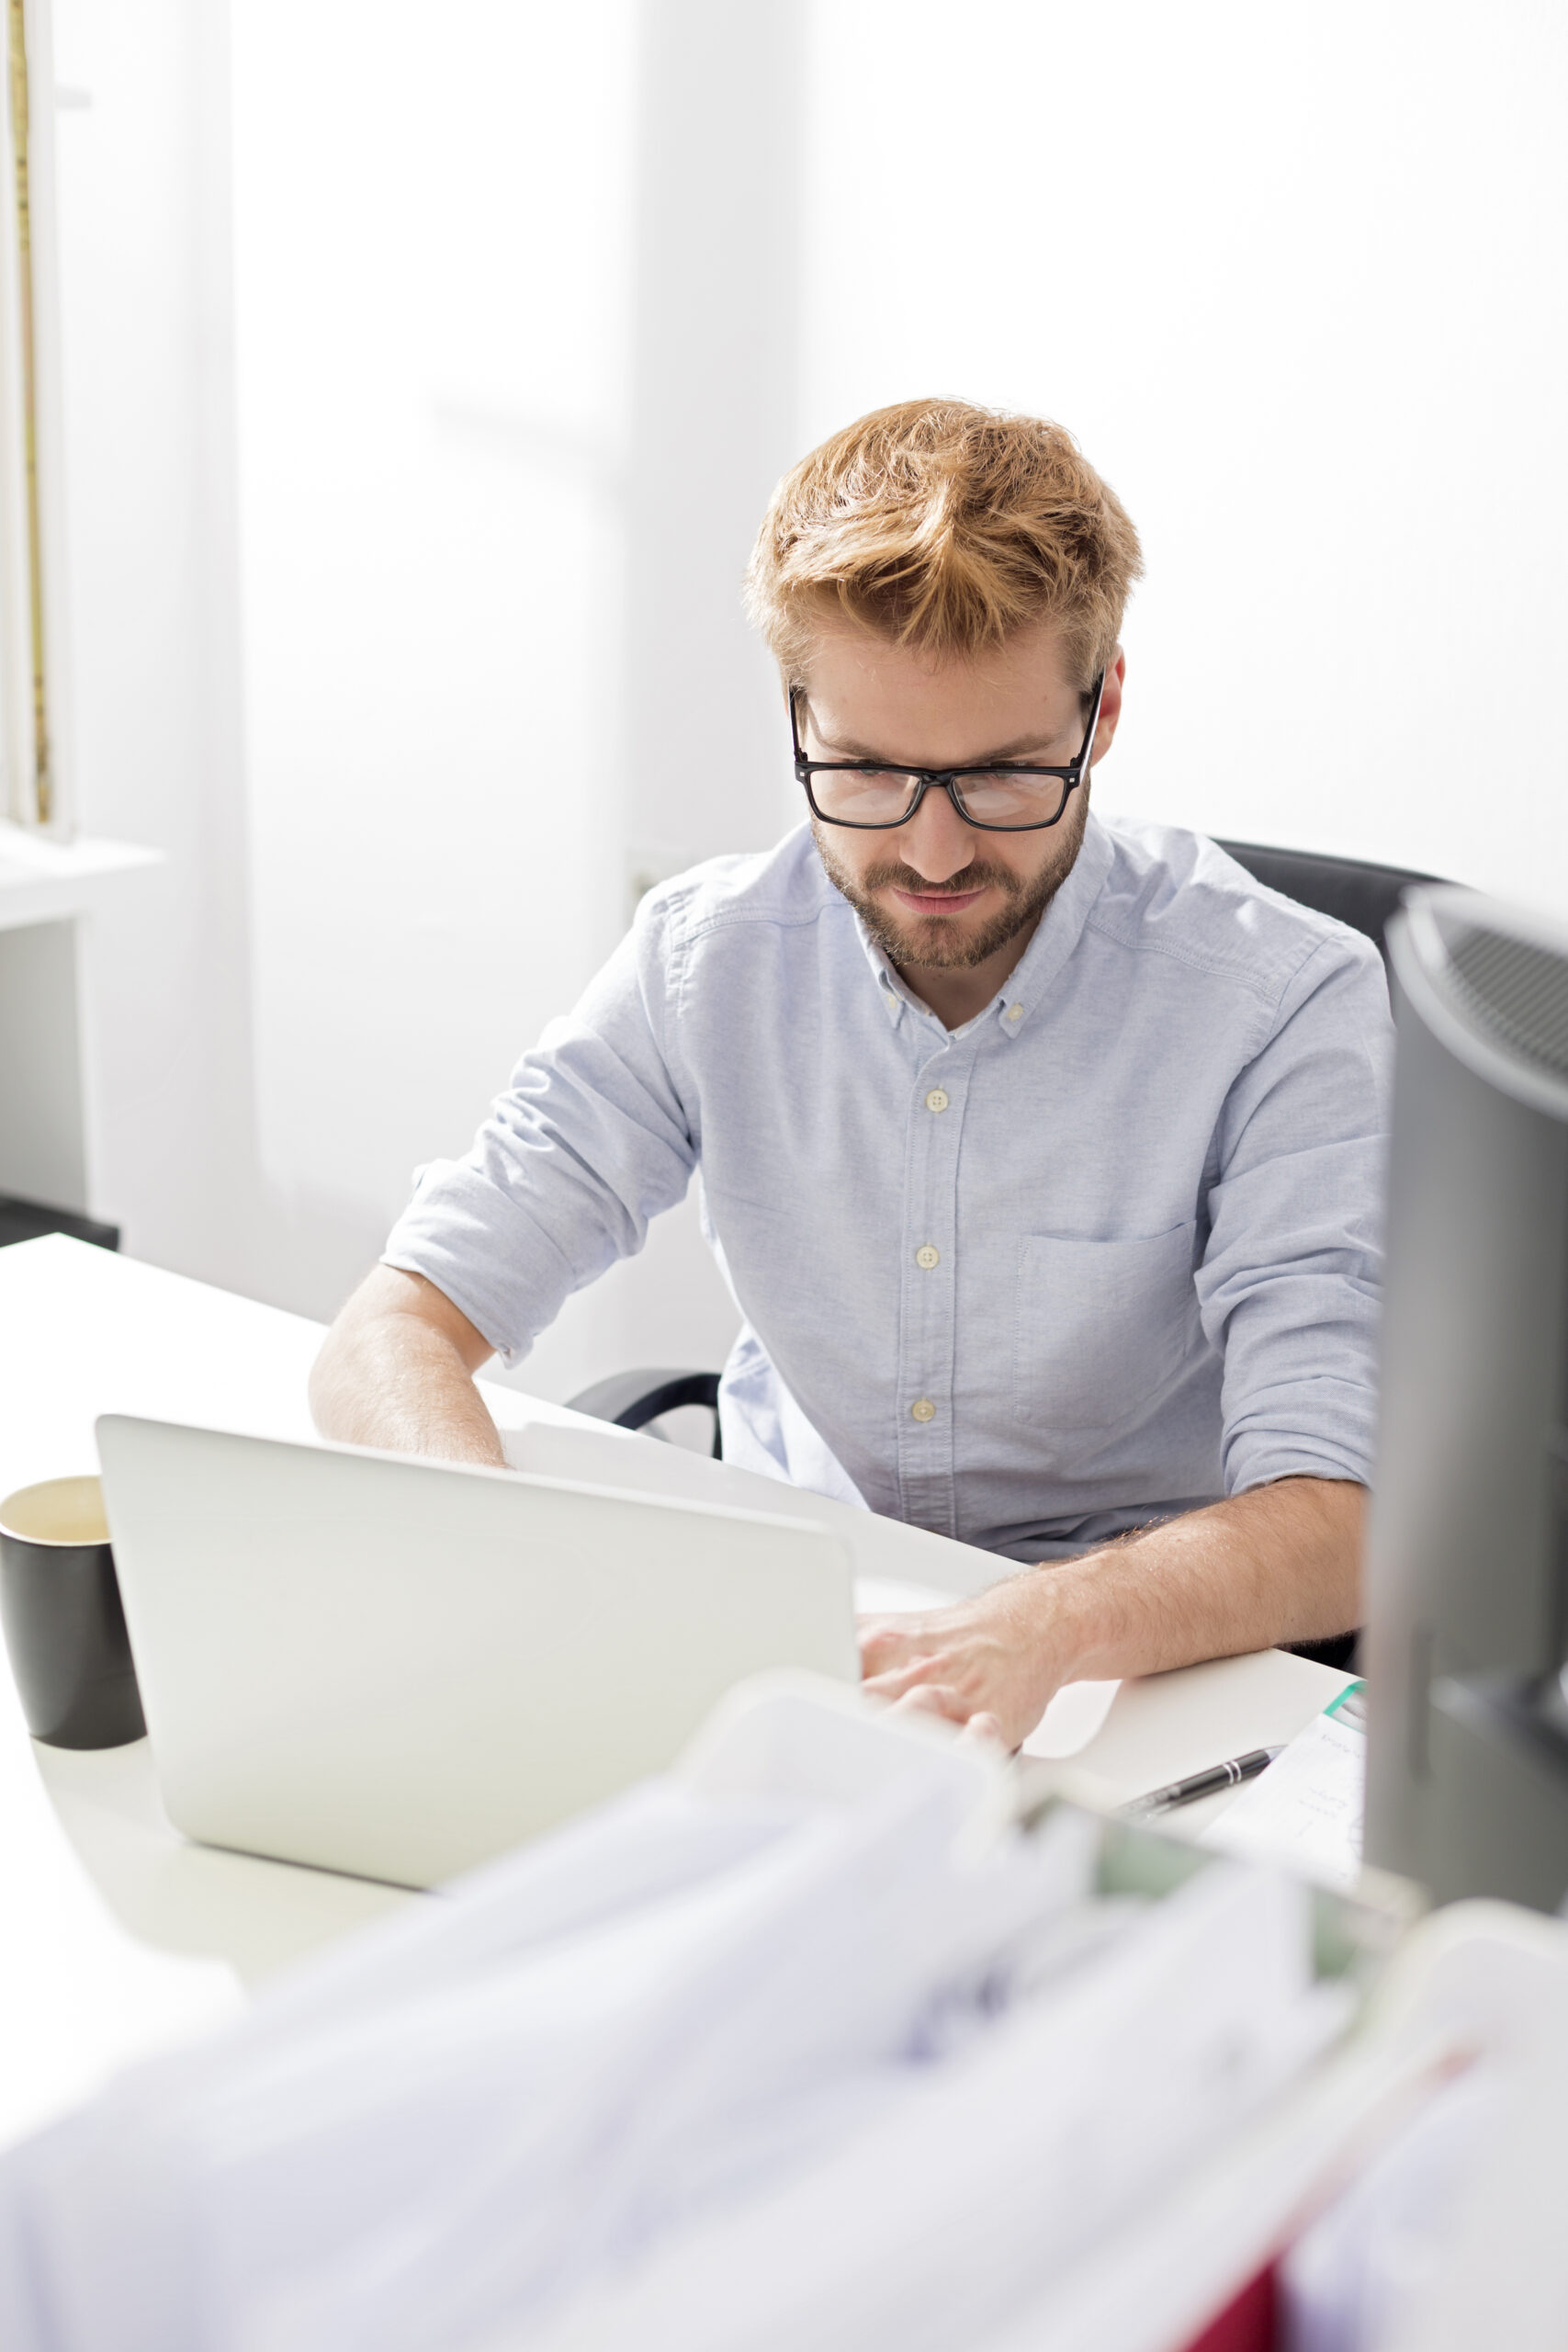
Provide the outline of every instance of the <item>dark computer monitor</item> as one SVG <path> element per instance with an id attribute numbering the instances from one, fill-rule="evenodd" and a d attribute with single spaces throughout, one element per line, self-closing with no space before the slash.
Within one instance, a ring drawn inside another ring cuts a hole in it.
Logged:
<path id="1" fill-rule="evenodd" d="M 1562 1680 L 1568 1629 L 1568 930 L 1470 892 L 1446 888 L 1414 891 L 1389 933 L 1397 1031 L 1378 1458 L 1368 1556 L 1369 1772 L 1366 1860 L 1420 1879 L 1441 1900 L 1489 1893 L 1553 1910 L 1568 1890 L 1568 1714 Z"/>

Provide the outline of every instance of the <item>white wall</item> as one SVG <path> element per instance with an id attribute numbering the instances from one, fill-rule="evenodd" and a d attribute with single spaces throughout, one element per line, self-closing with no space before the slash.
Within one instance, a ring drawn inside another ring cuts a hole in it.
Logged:
<path id="1" fill-rule="evenodd" d="M 1568 575 L 1561 557 L 1568 473 L 1560 399 L 1568 351 L 1568 17 L 1536 0 L 1322 0 L 1313 8 L 1127 0 L 1113 13 L 1009 0 L 904 0 L 895 16 L 882 0 L 820 0 L 811 8 L 803 424 L 807 440 L 883 401 L 936 390 L 1059 417 L 1123 497 L 1144 536 L 1148 575 L 1128 622 L 1128 702 L 1104 803 L 1240 837 L 1385 858 L 1568 909 L 1568 703 L 1562 695 Z"/>
<path id="2" fill-rule="evenodd" d="M 1148 574 L 1128 622 L 1129 695 L 1122 734 L 1100 785 L 1104 804 L 1243 838 L 1383 858 L 1568 909 L 1568 583 L 1562 385 L 1568 353 L 1568 17 L 1543 0 L 1320 0 L 1312 7 L 1258 6 L 1255 0 L 1125 0 L 1113 11 L 1010 0 L 817 0 L 811 10 L 803 431 L 807 441 L 882 401 L 930 390 L 1045 413 L 1066 424 L 1127 503 L 1144 536 Z"/>
<path id="3" fill-rule="evenodd" d="M 53 27 L 57 77 L 74 101 L 58 115 L 59 230 L 65 418 L 66 564 L 80 816 L 86 830 L 152 843 L 167 854 L 164 869 L 124 888 L 118 909 L 96 922 L 87 1019 L 99 1116 L 93 1206 L 126 1222 L 128 1245 L 151 1260 L 266 1293 L 265 1220 L 255 1189 L 248 1084 L 248 964 L 239 718 L 231 377 L 228 362 L 227 64 L 222 11 L 192 0 L 56 0 Z"/>
<path id="4" fill-rule="evenodd" d="M 460 1149 L 519 1049 L 573 999 L 625 926 L 638 882 L 723 848 L 766 843 L 784 822 L 772 685 L 738 612 L 738 577 L 762 500 L 794 447 L 793 92 L 800 43 L 793 8 L 738 12 L 719 0 L 598 0 L 570 11 L 467 0 L 440 15 L 402 0 L 234 0 L 235 298 L 259 1157 L 269 1182 L 291 1201 L 321 1200 L 362 1221 L 367 1258 L 401 1203 L 415 1162 Z M 736 1319 L 697 1236 L 694 1203 L 660 1229 L 647 1259 L 572 1307 L 522 1376 L 558 1394 L 633 1359 L 717 1361 Z"/>
<path id="5" fill-rule="evenodd" d="M 61 0 L 62 72 L 92 95 L 65 165 L 76 639 L 91 738 L 84 750 L 85 820 L 170 850 L 156 902 L 117 918 L 99 942 L 101 1049 L 114 1095 L 99 1202 L 142 1255 L 324 1315 L 371 1260 L 420 1160 L 461 1148 L 517 1052 L 574 996 L 625 926 L 637 880 L 724 847 L 766 843 L 793 815 L 777 743 L 776 691 L 739 614 L 738 576 L 763 499 L 795 447 L 795 8 L 736 12 L 720 0 L 600 0 L 571 12 L 471 0 L 441 12 L 355 0 L 233 0 L 232 7 Z M 735 1322 L 688 1208 L 662 1223 L 646 1257 L 571 1306 L 523 1376 L 557 1395 L 630 1361 L 717 1362 Z"/>
<path id="6" fill-rule="evenodd" d="M 107 1115 L 98 1202 L 140 1255 L 323 1315 L 372 1257 L 417 1159 L 460 1148 L 514 1054 L 574 992 L 624 922 L 635 876 L 773 836 L 793 812 L 773 684 L 738 615 L 737 575 L 772 481 L 814 438 L 881 401 L 934 389 L 1055 413 L 1073 428 L 1138 519 L 1150 567 L 1128 626 L 1130 705 L 1102 798 L 1224 832 L 1390 858 L 1568 906 L 1562 440 L 1568 31 L 1536 0 L 1280 8 L 1130 0 L 1112 14 L 1021 0 L 786 0 L 739 8 L 729 0 L 454 0 L 435 15 L 396 0 L 55 0 L 60 78 L 92 97 L 60 121 L 73 667 L 85 821 L 167 848 L 168 869 L 100 930 L 93 1013 Z M 644 1259 L 572 1304 L 524 1376 L 556 1395 L 629 1361 L 716 1361 L 731 1318 L 686 1213 L 663 1223 Z"/>
<path id="7" fill-rule="evenodd" d="M 464 0 L 432 40 L 429 10 L 398 0 L 376 11 L 319 0 L 236 0 L 234 135 L 240 479 L 259 1144 L 264 1168 L 279 1186 L 396 1212 L 414 1160 L 462 1148 L 525 1035 L 580 987 L 617 935 L 621 877 L 605 851 L 621 831 L 616 621 L 623 556 L 612 483 L 619 451 L 627 307 L 630 93 L 629 10 L 616 6 L 544 14 Z"/>

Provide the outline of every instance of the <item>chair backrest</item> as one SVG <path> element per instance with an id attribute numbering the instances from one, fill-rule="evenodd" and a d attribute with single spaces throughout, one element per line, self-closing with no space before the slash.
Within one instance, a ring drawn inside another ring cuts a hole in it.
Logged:
<path id="1" fill-rule="evenodd" d="M 1383 933 L 1407 888 L 1415 885 L 1438 882 L 1441 876 L 1348 858 L 1341 858 L 1221 839 L 1216 843 L 1264 886 L 1348 924 L 1373 941 L 1388 961 Z"/>
<path id="2" fill-rule="evenodd" d="M 1348 858 L 1338 858 L 1221 839 L 1217 843 L 1261 884 L 1357 930 L 1378 944 L 1387 969 L 1386 926 L 1410 886 L 1439 880 L 1429 874 Z M 1286 1645 L 1296 1654 L 1341 1670 L 1354 1662 L 1358 1636 L 1348 1634 L 1320 1642 Z"/>

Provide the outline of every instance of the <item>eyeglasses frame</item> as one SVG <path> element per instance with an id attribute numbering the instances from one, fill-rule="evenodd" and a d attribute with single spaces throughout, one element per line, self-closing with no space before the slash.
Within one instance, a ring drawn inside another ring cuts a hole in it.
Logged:
<path id="1" fill-rule="evenodd" d="M 930 788 L 944 789 L 960 820 L 974 829 L 1011 832 L 1050 829 L 1062 820 L 1073 792 L 1083 783 L 1099 723 L 1106 672 L 1100 671 L 1089 692 L 1092 707 L 1080 752 L 1066 766 L 1002 762 L 977 763 L 940 771 L 901 766 L 897 763 L 872 760 L 815 761 L 807 758 L 800 745 L 797 713 L 798 685 L 789 687 L 788 701 L 795 779 L 806 790 L 811 812 L 819 821 L 850 830 L 897 830 L 913 820 Z M 1060 805 L 1053 817 L 1024 825 L 998 824 L 973 817 L 964 807 L 958 786 L 964 776 L 997 775 L 1055 778 L 1066 784 Z M 811 779 L 818 772 L 903 774 L 916 780 L 913 797 L 900 818 L 878 822 L 831 817 L 818 807 Z"/>

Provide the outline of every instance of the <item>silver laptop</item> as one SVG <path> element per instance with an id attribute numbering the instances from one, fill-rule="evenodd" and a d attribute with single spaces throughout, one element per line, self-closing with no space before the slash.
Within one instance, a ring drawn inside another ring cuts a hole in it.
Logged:
<path id="1" fill-rule="evenodd" d="M 839 1537 L 808 1521 L 609 1490 L 564 1480 L 231 1435 L 111 1414 L 96 1423 L 108 1523 L 155 1762 L 170 1819 L 193 1839 L 418 1887 L 440 1883 L 670 1763 L 714 1703 L 737 1679 L 763 1668 L 799 1666 L 852 1681 L 858 1673 L 848 1549 Z"/>

